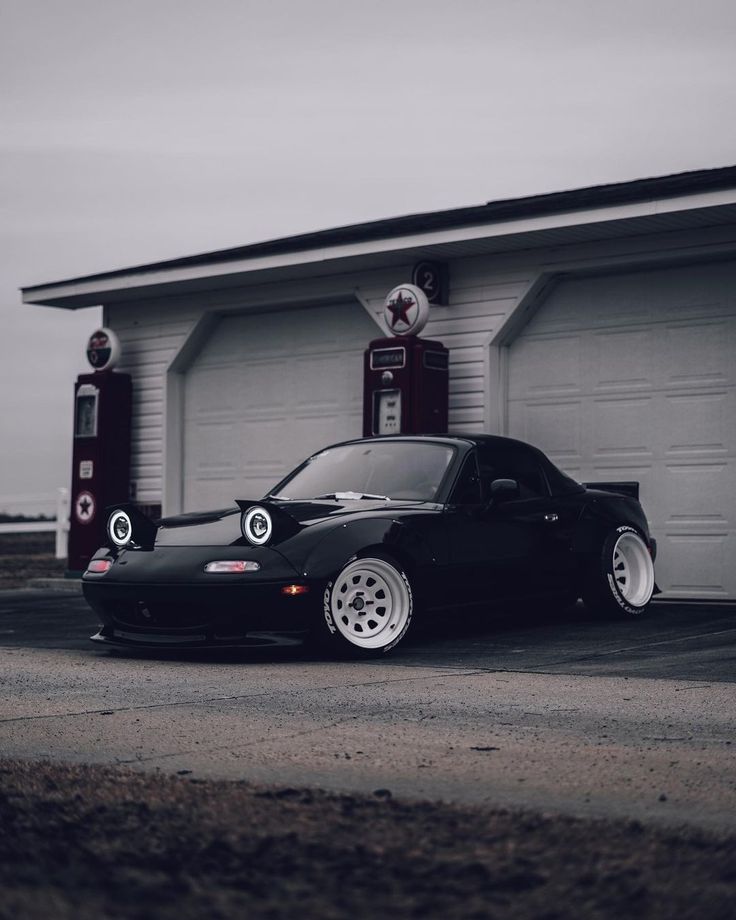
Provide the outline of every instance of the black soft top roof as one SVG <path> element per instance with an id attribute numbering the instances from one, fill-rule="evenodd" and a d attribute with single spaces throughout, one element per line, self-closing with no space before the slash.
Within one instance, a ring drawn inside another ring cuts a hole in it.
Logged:
<path id="1" fill-rule="evenodd" d="M 525 442 L 508 437 L 493 435 L 471 435 L 459 434 L 458 438 L 472 442 L 478 445 L 486 445 L 491 448 L 494 444 L 515 445 L 533 454 L 538 462 L 543 468 L 553 495 L 563 495 L 583 491 L 585 487 L 574 479 L 562 471 L 538 448 Z"/>
<path id="2" fill-rule="evenodd" d="M 383 441 L 402 440 L 408 441 L 441 443 L 485 445 L 492 448 L 494 444 L 501 445 L 515 445 L 533 454 L 544 471 L 553 495 L 561 495 L 575 493 L 585 490 L 585 486 L 580 483 L 559 469 L 539 448 L 520 440 L 498 435 L 463 433 L 423 435 L 400 435 L 378 436 L 373 438 L 361 439 L 342 443 L 353 443 L 363 440 Z"/>

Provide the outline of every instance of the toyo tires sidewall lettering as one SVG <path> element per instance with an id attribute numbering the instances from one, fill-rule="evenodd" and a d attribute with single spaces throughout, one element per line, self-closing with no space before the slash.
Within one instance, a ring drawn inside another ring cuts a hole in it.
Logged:
<path id="1" fill-rule="evenodd" d="M 323 596 L 323 614 L 326 626 L 329 632 L 332 636 L 338 635 L 338 631 L 332 615 L 331 606 L 331 598 L 335 580 L 333 577 L 326 586 Z M 340 571 L 359 557 L 357 555 L 353 555 L 341 566 Z"/>
<path id="2" fill-rule="evenodd" d="M 325 622 L 330 634 L 335 635 L 337 630 L 331 610 L 331 595 L 334 582 L 330 581 L 327 585 L 323 597 L 323 611 Z"/>
<path id="3" fill-rule="evenodd" d="M 620 536 L 626 533 L 631 533 L 643 540 L 642 534 L 635 528 L 629 525 L 621 525 L 609 534 L 604 544 L 602 561 L 603 573 L 611 596 L 622 610 L 631 616 L 640 616 L 646 608 L 646 605 L 639 607 L 632 605 L 622 596 L 616 583 L 613 567 L 613 550 Z"/>

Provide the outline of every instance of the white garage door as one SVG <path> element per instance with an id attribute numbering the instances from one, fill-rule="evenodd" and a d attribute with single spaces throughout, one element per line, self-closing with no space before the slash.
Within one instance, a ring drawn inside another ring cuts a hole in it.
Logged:
<path id="1" fill-rule="evenodd" d="M 362 394 L 363 352 L 370 340 L 377 337 L 380 331 L 358 304 L 350 304 L 272 313 L 228 316 L 221 319 L 186 375 L 183 449 L 184 510 L 225 507 L 236 498 L 260 498 L 288 471 L 311 452 L 328 443 L 362 435 Z"/>
<path id="2" fill-rule="evenodd" d="M 509 434 L 542 446 L 559 465 L 580 480 L 632 479 L 641 482 L 641 498 L 659 545 L 657 580 L 667 596 L 719 599 L 736 598 L 736 266 L 731 262 L 561 282 L 509 350 Z"/>

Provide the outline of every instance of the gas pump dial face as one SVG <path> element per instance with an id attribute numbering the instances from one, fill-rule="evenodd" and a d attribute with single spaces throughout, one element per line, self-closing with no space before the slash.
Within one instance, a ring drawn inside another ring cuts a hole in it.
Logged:
<path id="1" fill-rule="evenodd" d="M 381 390 L 375 392 L 376 405 L 373 413 L 377 421 L 375 435 L 388 435 L 401 433 L 402 393 L 397 389 Z"/>

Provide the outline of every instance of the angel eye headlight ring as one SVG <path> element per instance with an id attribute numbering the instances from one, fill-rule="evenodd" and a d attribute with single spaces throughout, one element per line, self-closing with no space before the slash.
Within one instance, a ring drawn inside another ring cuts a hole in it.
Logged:
<path id="1" fill-rule="evenodd" d="M 249 542 L 255 545 L 262 545 L 268 542 L 271 536 L 273 527 L 271 516 L 267 510 L 260 506 L 254 506 L 244 513 L 241 522 L 243 534 Z"/>
<path id="2" fill-rule="evenodd" d="M 131 519 L 125 511 L 117 510 L 111 515 L 108 521 L 107 528 L 108 534 L 112 542 L 118 547 L 126 546 L 132 540 L 133 532 Z"/>

